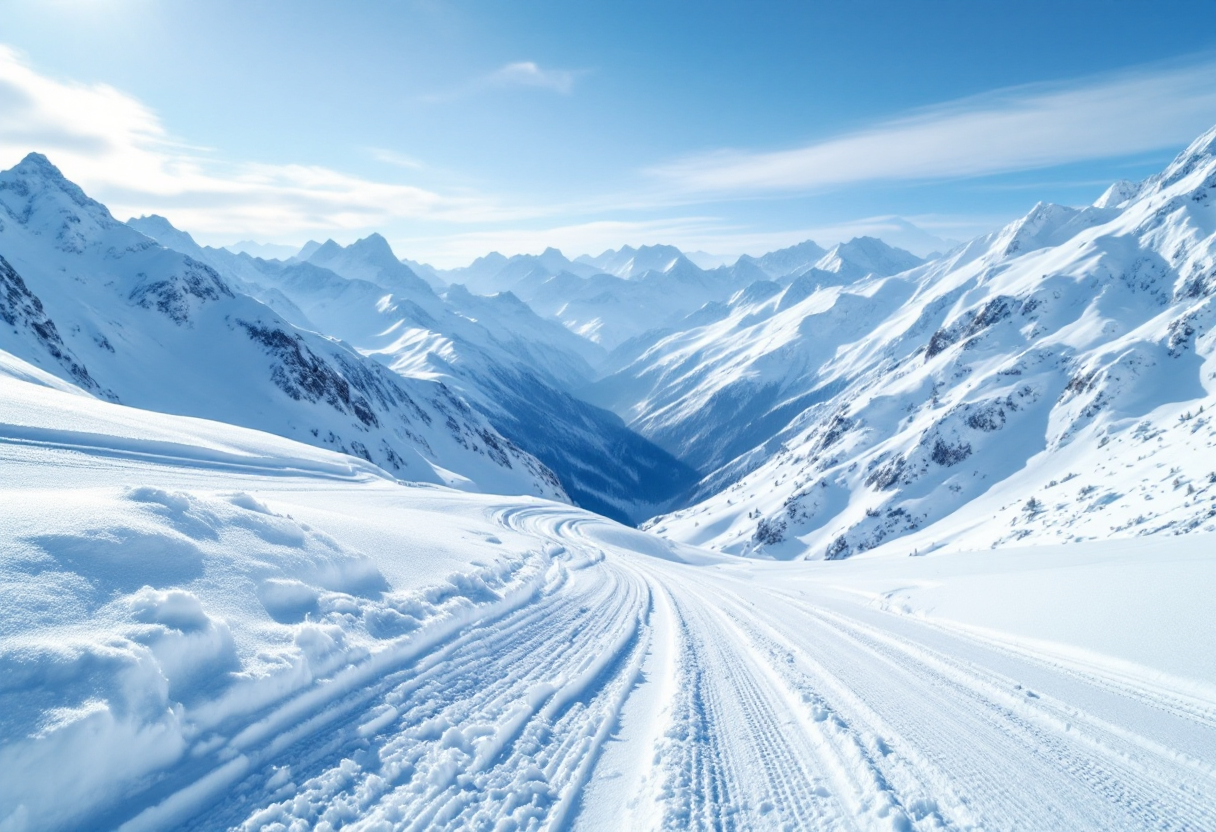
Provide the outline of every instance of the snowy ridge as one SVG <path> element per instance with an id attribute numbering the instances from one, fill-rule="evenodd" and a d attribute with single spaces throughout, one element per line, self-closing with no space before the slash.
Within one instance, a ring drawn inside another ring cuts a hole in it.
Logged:
<path id="1" fill-rule="evenodd" d="M 790 419 L 761 453 L 751 452 L 741 479 L 698 505 L 653 522 L 655 529 L 679 539 L 737 553 L 838 558 L 886 544 L 910 553 L 943 546 L 977 548 L 1024 540 L 1039 543 L 1215 528 L 1212 408 L 1212 295 L 1216 284 L 1214 131 L 1200 138 L 1161 174 L 1146 181 L 1122 207 L 1068 208 L 1040 205 L 1024 218 L 943 258 L 899 275 L 843 288 L 822 287 L 783 311 L 772 303 L 743 305 L 712 332 L 692 330 L 672 342 L 691 357 L 673 349 L 651 360 L 656 369 L 698 364 L 699 354 L 744 379 L 743 367 L 791 392 L 820 397 Z M 695 409 L 683 391 L 647 407 L 662 419 L 663 407 Z M 748 334 L 728 345 L 723 331 L 733 328 Z"/>
<path id="2" fill-rule="evenodd" d="M 669 506 L 670 500 L 697 479 L 696 472 L 626 428 L 615 415 L 581 401 L 572 394 L 594 376 L 593 365 L 603 360 L 603 350 L 554 321 L 543 319 L 509 292 L 489 297 L 473 294 L 458 282 L 447 287 L 441 298 L 399 264 L 384 239 L 374 235 L 344 248 L 331 241 L 317 248 L 307 260 L 277 265 L 194 246 L 163 220 L 155 225 L 136 219 L 136 227 L 163 234 L 167 244 L 186 246 L 224 273 L 230 269 L 239 274 L 254 295 L 274 305 L 277 296 L 313 328 L 339 338 L 407 379 L 423 378 L 442 382 L 478 410 L 500 433 L 541 460 L 561 481 L 564 491 L 581 505 L 625 521 L 638 522 Z"/>
<path id="3" fill-rule="evenodd" d="M 444 385 L 402 378 L 329 338 L 295 329 L 263 304 L 235 291 L 209 265 L 164 247 L 112 218 L 104 206 L 89 199 L 44 158 L 35 154 L 0 176 L 0 256 L 4 257 L 1 348 L 104 397 L 152 410 L 197 416 L 260 429 L 358 456 L 403 478 L 492 490 L 563 497 L 560 484 L 547 468 L 500 435 Z"/>
<path id="4" fill-rule="evenodd" d="M 512 292 L 542 316 L 561 322 L 567 329 L 609 350 L 629 349 L 631 341 L 681 326 L 682 319 L 707 304 L 720 303 L 755 281 L 770 279 L 788 281 L 816 267 L 829 281 L 848 280 L 867 274 L 888 275 L 920 263 L 919 258 L 871 238 L 859 238 L 826 251 L 811 241 L 758 258 L 741 257 L 732 265 L 703 269 L 673 246 L 643 246 L 609 250 L 596 257 L 584 255 L 570 261 L 554 248 L 538 256 L 523 255 L 507 258 L 495 253 L 479 259 L 467 268 L 442 273 L 446 281 L 463 284 L 476 293 Z"/>

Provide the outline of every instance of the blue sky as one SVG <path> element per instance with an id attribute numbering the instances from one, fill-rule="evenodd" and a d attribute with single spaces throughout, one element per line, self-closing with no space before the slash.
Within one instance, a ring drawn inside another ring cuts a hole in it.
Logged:
<path id="1" fill-rule="evenodd" d="M 245 238 L 292 244 L 330 236 L 344 242 L 378 229 L 406 256 L 452 266 L 494 248 L 509 253 L 557 245 L 571 255 L 626 244 L 665 242 L 722 254 L 757 253 L 811 236 L 824 243 L 889 227 L 895 215 L 943 237 L 964 238 L 1022 214 L 1040 199 L 1073 204 L 1091 201 L 1115 178 L 1140 178 L 1159 168 L 1198 133 L 1216 123 L 1216 2 L 1206 0 L 1072 2 L 927 0 L 777 3 L 575 2 L 156 2 L 152 0 L 0 0 L 0 165 L 8 167 L 30 150 L 41 150 L 119 215 L 160 212 L 207 243 L 222 244 Z"/>

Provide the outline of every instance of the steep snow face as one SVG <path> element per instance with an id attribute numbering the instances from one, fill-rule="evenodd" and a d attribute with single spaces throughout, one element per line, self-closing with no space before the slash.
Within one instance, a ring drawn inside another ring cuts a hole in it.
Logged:
<path id="1" fill-rule="evenodd" d="M 392 291 L 382 273 L 397 259 L 380 237 L 344 248 L 328 243 L 314 253 L 315 258 L 343 268 L 347 275 L 365 275 L 378 281 L 343 275 L 307 260 L 278 265 L 208 248 L 196 252 L 226 275 L 229 268 L 239 272 L 256 297 L 287 302 L 312 327 L 339 338 L 407 378 L 425 378 L 446 384 L 474 406 L 507 438 L 535 455 L 557 475 L 567 493 L 582 505 L 623 521 L 638 522 L 669 506 L 670 499 L 697 481 L 698 473 L 625 427 L 617 416 L 579 400 L 569 392 L 588 383 L 604 350 L 553 321 L 540 317 L 510 292 L 489 297 L 472 294 L 460 284 L 450 285 L 442 297 L 402 280 Z"/>
<path id="2" fill-rule="evenodd" d="M 761 269 L 771 278 L 778 278 L 801 272 L 813 265 L 828 252 L 812 241 L 808 240 L 800 244 L 765 254 L 757 259 L 745 254 L 739 260 L 752 262 Z"/>
<path id="3" fill-rule="evenodd" d="M 343 248 L 330 239 L 307 258 L 308 263 L 326 268 L 350 279 L 367 281 L 399 295 L 409 297 L 417 303 L 424 304 L 433 294 L 430 285 L 397 258 L 384 238 L 378 234 L 373 234 Z"/>
<path id="4" fill-rule="evenodd" d="M 705 491 L 726 490 L 652 524 L 666 535 L 735 553 L 836 558 L 885 545 L 920 553 L 935 547 L 975 547 L 1216 528 L 1216 429 L 1209 419 L 1215 400 L 1212 322 L 1216 284 L 1216 129 L 1200 138 L 1162 173 L 1144 182 L 1122 207 L 1065 208 L 1043 204 L 1006 228 L 906 274 L 846 288 L 824 287 L 738 336 L 730 349 L 725 331 L 689 334 L 647 365 L 646 390 L 661 390 L 663 373 L 691 374 L 702 353 L 710 356 L 706 379 L 726 375 L 763 380 L 762 358 L 786 364 L 812 398 L 773 440 L 736 458 Z M 672 410 L 696 411 L 679 393 L 670 402 L 659 398 L 645 412 L 658 424 Z M 772 307 L 772 300 L 734 310 L 716 327 L 736 326 Z M 756 419 L 751 398 L 736 395 L 738 421 Z M 795 326 L 790 314 L 801 320 L 802 339 L 785 336 Z"/>
<path id="5" fill-rule="evenodd" d="M 605 273 L 630 280 L 651 271 L 668 272 L 681 265 L 681 261 L 690 262 L 677 247 L 665 245 L 653 245 L 636 248 L 625 246 L 618 250 L 607 250 L 597 257 L 585 255 L 576 258 L 576 262 L 585 263 Z"/>
<path id="6" fill-rule="evenodd" d="M 878 239 L 870 237 L 860 237 L 833 247 L 814 265 L 814 269 L 832 274 L 842 281 L 849 281 L 868 276 L 888 276 L 912 269 L 921 264 L 923 260 L 908 252 L 890 246 Z"/>
<path id="7" fill-rule="evenodd" d="M 39 155 L 33 155 L 0 177 L 0 348 L 98 395 L 151 410 L 197 416 L 252 427 L 362 457 L 405 479 L 456 484 L 466 488 L 565 497 L 553 473 L 502 436 L 443 384 L 402 378 L 329 338 L 295 329 L 266 306 L 232 289 L 211 266 L 165 247 L 115 219 Z"/>
<path id="8" fill-rule="evenodd" d="M 810 404 L 833 394 L 815 379 L 815 370 L 831 359 L 842 338 L 861 338 L 912 295 L 911 278 L 882 279 L 923 261 L 872 238 L 859 238 L 825 252 L 810 242 L 779 252 L 769 260 L 742 261 L 730 271 L 736 281 L 759 274 L 759 279 L 722 301 L 711 301 L 654 338 L 640 338 L 618 349 L 609 375 L 597 382 L 587 393 L 592 400 L 620 414 L 631 427 L 711 477 L 692 496 L 705 496 L 707 488 L 721 488 L 724 474 L 712 475 L 747 453 L 770 439 Z M 806 260 L 817 252 L 819 256 L 807 267 Z"/>

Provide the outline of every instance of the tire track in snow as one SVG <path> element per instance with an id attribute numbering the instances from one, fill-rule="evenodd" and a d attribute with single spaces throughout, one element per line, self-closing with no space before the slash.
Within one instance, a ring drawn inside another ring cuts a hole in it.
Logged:
<path id="1" fill-rule="evenodd" d="M 823 773 L 807 767 L 819 760 L 812 742 L 799 730 L 767 675 L 757 668 L 751 656 L 736 650 L 737 644 L 725 636 L 731 629 L 716 610 L 697 596 L 675 591 L 673 597 L 684 647 L 679 660 L 682 683 L 666 740 L 660 745 L 658 765 L 665 769 L 666 781 L 661 798 L 666 807 L 661 824 L 667 829 L 848 829 L 852 825 L 833 797 Z"/>
<path id="2" fill-rule="evenodd" d="M 492 828 L 516 815 L 522 823 L 570 814 L 591 765 L 636 677 L 638 660 L 645 648 L 649 590 L 635 575 L 579 558 L 580 570 L 555 560 L 543 590 L 501 614 L 481 617 L 445 642 L 441 640 L 409 662 L 343 694 L 316 698 L 258 730 L 242 732 L 240 771 L 235 771 L 222 798 L 208 807 L 202 799 L 187 828 L 261 827 L 273 823 L 361 827 L 386 820 L 395 828 Z M 172 815 L 164 810 L 142 815 L 146 828 Z"/>
<path id="3" fill-rule="evenodd" d="M 394 692 L 402 705 L 399 723 L 412 727 L 399 734 L 389 734 L 378 755 L 381 764 L 394 765 L 401 783 L 392 789 L 380 788 L 373 803 L 362 808 L 357 828 L 385 820 L 397 828 L 499 828 L 555 819 L 570 806 L 586 769 L 579 764 L 594 755 L 618 707 L 622 691 L 632 686 L 630 658 L 639 653 L 638 618 L 648 600 L 635 586 L 606 571 L 610 579 L 574 581 L 554 604 L 535 611 L 526 627 L 475 634 L 432 667 L 424 685 L 408 685 Z M 373 774 L 366 778 L 362 804 L 379 785 Z"/>
<path id="4" fill-rule="evenodd" d="M 757 623 L 751 611 L 729 593 L 695 575 L 680 576 L 680 582 L 704 607 L 718 609 L 718 620 L 711 626 L 723 644 L 729 644 L 736 656 L 735 663 L 748 666 L 753 674 L 767 680 L 772 710 L 793 716 L 784 733 L 799 732 L 810 764 L 820 773 L 814 794 L 819 797 L 830 795 L 839 809 L 840 819 L 830 827 L 870 830 L 953 828 L 938 811 L 938 802 L 928 796 L 934 793 L 917 778 L 902 792 L 891 785 L 889 768 L 881 764 L 890 751 L 877 738 L 859 734 L 805 677 L 790 679 L 793 656 L 778 649 L 757 630 Z M 905 787 L 910 779 L 903 777 Z"/>

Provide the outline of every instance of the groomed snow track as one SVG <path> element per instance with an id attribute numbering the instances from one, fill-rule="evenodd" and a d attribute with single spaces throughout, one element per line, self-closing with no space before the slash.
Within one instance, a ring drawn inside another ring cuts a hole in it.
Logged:
<path id="1" fill-rule="evenodd" d="M 501 525 L 545 540 L 547 568 L 512 596 L 485 599 L 477 615 L 375 658 L 375 667 L 353 668 L 359 684 L 319 684 L 244 725 L 223 726 L 223 737 L 139 801 L 147 808 L 133 817 L 106 819 L 119 828 L 256 829 L 481 829 L 1216 830 L 1216 706 L 1202 697 L 1030 652 L 969 631 L 842 601 L 811 599 L 740 564 L 689 564 L 662 559 L 663 543 L 571 510 L 515 506 L 496 513 Z"/>

